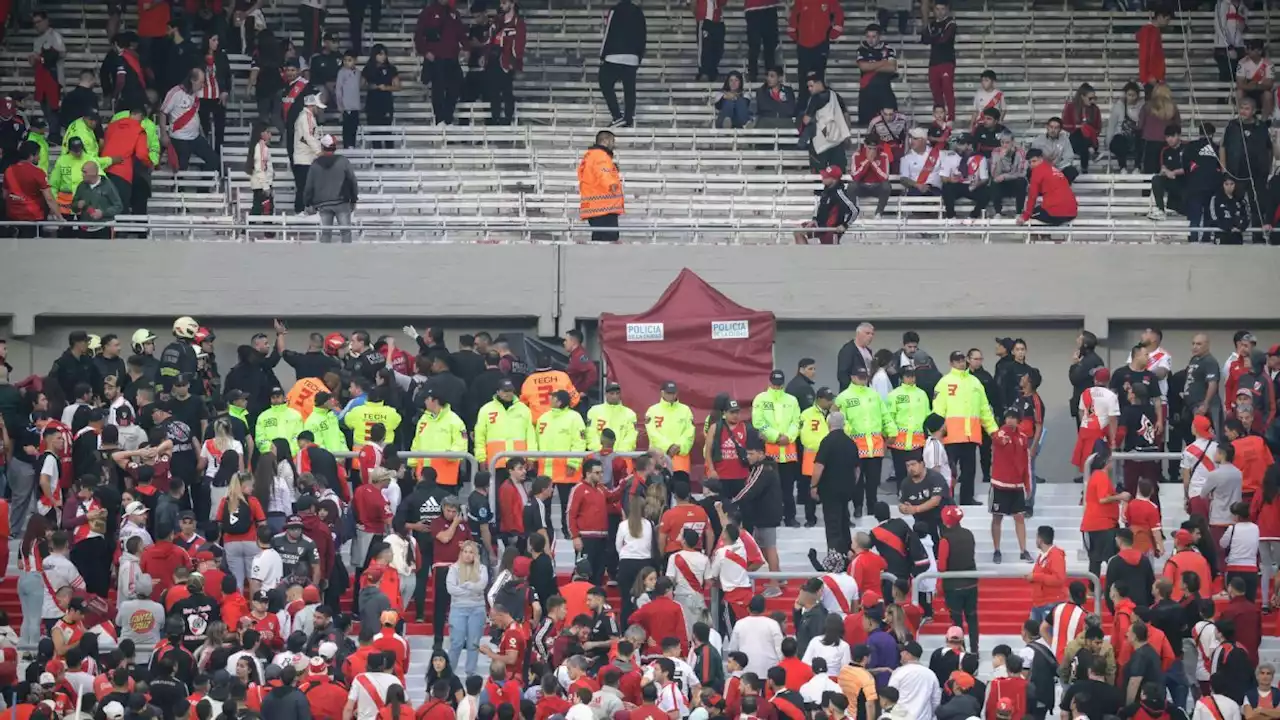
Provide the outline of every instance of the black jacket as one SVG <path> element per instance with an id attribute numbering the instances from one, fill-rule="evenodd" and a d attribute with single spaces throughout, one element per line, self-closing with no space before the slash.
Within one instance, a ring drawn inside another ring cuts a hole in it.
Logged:
<path id="1" fill-rule="evenodd" d="M 114 358 L 107 358 L 103 356 L 98 356 L 91 359 L 94 371 L 92 384 L 96 393 L 101 396 L 105 377 L 112 376 L 117 378 L 116 388 L 123 390 L 127 373 L 124 359 L 118 356 Z"/>
<path id="2" fill-rule="evenodd" d="M 1020 396 L 1020 382 L 1022 377 L 1032 372 L 1033 368 L 1025 363 L 1020 363 L 1010 357 L 1010 360 L 997 370 L 994 379 L 998 389 L 999 396 L 1003 403 L 1006 398 L 1013 399 Z"/>
<path id="3" fill-rule="evenodd" d="M 77 85 L 66 93 L 62 99 L 59 114 L 63 127 L 68 127 L 76 120 L 89 115 L 97 116 L 99 112 L 98 94 L 92 89 Z M 108 92 L 105 88 L 103 92 Z"/>
<path id="4" fill-rule="evenodd" d="M 443 400 L 449 404 L 450 408 L 468 423 L 474 419 L 474 411 L 478 408 L 467 408 L 467 386 L 465 382 L 455 375 L 449 372 L 444 372 L 430 377 L 425 384 L 426 389 L 434 391 Z M 422 405 L 420 404 L 415 408 L 415 412 L 420 411 Z"/>
<path id="5" fill-rule="evenodd" d="M 341 365 L 337 359 L 320 351 L 310 351 L 302 353 L 286 349 L 281 356 L 285 363 L 294 368 L 297 379 L 310 378 L 322 379 L 327 372 L 341 373 Z"/>
<path id="6" fill-rule="evenodd" d="M 238 346 L 239 363 L 232 368 L 225 377 L 223 390 L 224 396 L 232 390 L 239 390 L 247 394 L 249 402 L 247 408 L 252 420 L 263 409 L 268 406 L 271 387 L 266 384 L 266 379 L 258 364 L 262 356 L 247 345 Z"/>
<path id="7" fill-rule="evenodd" d="M 1149 559 L 1144 555 L 1130 551 L 1129 556 L 1115 555 L 1109 560 L 1106 567 L 1104 595 L 1109 608 L 1114 610 L 1114 604 L 1110 598 L 1110 588 L 1118 582 L 1124 581 L 1129 589 L 1129 598 L 1140 608 L 1146 608 L 1152 604 L 1152 586 L 1155 580 L 1153 569 Z M 1133 562 L 1135 554 L 1137 562 Z"/>
<path id="8" fill-rule="evenodd" d="M 823 189 L 820 193 L 814 218 L 815 224 L 819 227 L 846 227 L 859 216 L 859 210 L 854 195 L 849 192 L 844 182 L 842 181 Z"/>
<path id="9" fill-rule="evenodd" d="M 767 85 L 761 85 L 756 91 L 755 102 L 756 118 L 783 119 L 792 120 L 796 115 L 796 95 L 793 89 L 788 86 L 780 84 L 778 88 L 779 94 L 776 100 Z"/>
<path id="10" fill-rule="evenodd" d="M 606 21 L 606 32 L 600 55 L 601 60 L 610 55 L 635 55 L 643 62 L 647 38 L 646 23 L 643 11 L 630 0 L 619 0 L 611 10 Z"/>
<path id="11" fill-rule="evenodd" d="M 811 640 L 815 638 L 821 638 L 824 634 L 824 627 L 828 611 L 820 602 L 805 611 L 798 607 L 793 608 L 792 616 L 794 625 L 796 629 L 795 635 L 798 647 L 808 648 Z"/>
<path id="12" fill-rule="evenodd" d="M 776 466 L 771 461 L 752 468 L 744 489 L 734 500 L 742 512 L 744 525 L 750 530 L 758 528 L 776 528 L 782 525 L 783 504 L 780 479 Z"/>
<path id="13" fill-rule="evenodd" d="M 1270 171 L 1272 143 L 1267 128 L 1258 120 L 1245 126 L 1238 118 L 1228 122 L 1225 126 L 1222 145 L 1225 152 L 1226 165 L 1224 169 L 1230 176 L 1244 180 L 1255 179 L 1264 183 Z"/>
<path id="14" fill-rule="evenodd" d="M 451 365 L 455 374 L 466 383 L 470 385 L 475 378 L 485 371 L 484 357 L 472 350 L 462 349 L 451 354 L 452 361 Z"/>
<path id="15" fill-rule="evenodd" d="M 180 374 L 185 375 L 194 380 L 198 371 L 198 364 L 194 348 L 190 342 L 185 340 L 176 339 L 163 349 L 160 356 L 160 369 L 158 382 L 162 387 L 164 392 L 171 392 L 173 383 Z M 197 395 L 203 391 L 201 384 L 193 382 L 191 388 L 192 395 Z"/>
<path id="16" fill-rule="evenodd" d="M 1091 349 L 1082 352 L 1080 361 L 1071 365 L 1068 371 L 1073 390 L 1069 410 L 1072 417 L 1077 417 L 1080 398 L 1083 392 L 1094 385 L 1092 371 L 1096 368 L 1101 367 L 1105 364 L 1095 350 Z"/>
<path id="17" fill-rule="evenodd" d="M 51 372 L 63 394 L 64 399 L 69 403 L 74 400 L 74 389 L 76 385 L 82 383 L 92 385 L 93 371 L 92 359 L 86 354 L 76 358 L 68 348 L 54 363 Z"/>
<path id="18" fill-rule="evenodd" d="M 1217 227 L 1221 230 L 1239 232 L 1249 227 L 1249 222 L 1253 209 L 1249 196 L 1238 188 L 1233 196 L 1229 197 L 1222 190 L 1218 190 L 1208 204 L 1208 221 L 1204 224 Z"/>
<path id="19" fill-rule="evenodd" d="M 1186 609 L 1178 602 L 1167 599 L 1154 604 L 1148 608 L 1139 606 L 1136 610 L 1136 614 L 1146 622 L 1162 630 L 1166 635 L 1175 656 L 1180 658 L 1183 653 L 1182 640 L 1189 635 L 1189 630 L 1195 626 L 1187 626 Z"/>
<path id="20" fill-rule="evenodd" d="M 961 693 L 960 695 L 954 696 L 936 709 L 935 716 L 936 720 L 966 720 L 970 717 L 981 716 L 982 704 L 979 699 L 967 693 Z"/>
<path id="21" fill-rule="evenodd" d="M 997 387 L 993 376 L 984 366 L 976 370 L 971 370 L 970 374 L 977 378 L 983 386 L 994 417 L 1001 417 L 1004 409 L 1008 407 L 1005 400 L 1000 394 L 999 388 Z"/>
<path id="22" fill-rule="evenodd" d="M 294 686 L 286 686 L 275 688 L 263 698 L 261 708 L 262 716 L 276 720 L 312 720 L 310 704 L 306 696 Z"/>
<path id="23" fill-rule="evenodd" d="M 219 93 L 225 93 L 230 94 L 232 86 L 232 81 L 229 57 L 226 51 L 220 48 L 213 54 L 214 74 Z M 206 68 L 205 63 L 205 56 L 201 55 L 198 59 L 199 64 L 202 69 Z"/>
<path id="24" fill-rule="evenodd" d="M 479 408 L 491 400 L 496 393 L 499 385 L 506 376 L 497 368 L 486 368 L 469 383 L 468 404 L 473 411 L 478 412 Z M 462 418 L 470 425 L 477 419 L 473 416 Z"/>
<path id="25" fill-rule="evenodd" d="M 164 68 L 159 73 L 162 79 L 159 89 L 162 100 L 167 90 L 183 82 L 192 68 L 203 65 L 203 56 L 196 45 L 185 38 L 182 42 L 176 43 L 167 40 L 164 52 Z M 229 90 L 229 85 L 223 86 Z"/>
<path id="26" fill-rule="evenodd" d="M 838 354 L 837 365 L 837 377 L 840 390 L 847 388 L 851 381 L 850 376 L 856 368 L 866 368 L 870 370 L 863 356 L 856 346 L 855 341 L 851 340 L 842 346 Z"/>
<path id="27" fill-rule="evenodd" d="M 801 413 L 814 404 L 816 399 L 814 382 L 803 375 L 798 373 L 789 382 L 785 387 L 785 391 L 797 399 Z"/>

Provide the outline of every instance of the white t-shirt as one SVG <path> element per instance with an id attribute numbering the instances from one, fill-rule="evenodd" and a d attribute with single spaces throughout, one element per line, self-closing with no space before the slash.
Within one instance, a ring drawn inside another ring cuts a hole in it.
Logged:
<path id="1" fill-rule="evenodd" d="M 181 84 L 170 89 L 163 101 L 161 109 L 168 119 L 170 138 L 181 140 L 193 140 L 200 136 L 200 123 L 195 110 L 198 106 L 198 99 L 193 95 L 187 92 Z"/>
<path id="2" fill-rule="evenodd" d="M 1120 413 L 1119 401 L 1115 392 L 1106 387 L 1094 386 L 1085 391 L 1092 397 L 1092 407 L 1091 411 L 1086 407 L 1083 393 L 1079 407 L 1079 415 L 1081 427 L 1088 427 L 1091 422 L 1096 422 L 1099 427 L 1104 428 L 1108 426 L 1110 417 L 1119 417 Z"/>
<path id="3" fill-rule="evenodd" d="M 206 463 L 205 477 L 212 478 L 216 476 L 221 462 L 222 453 L 216 451 L 214 444 L 215 440 L 207 440 L 201 447 L 200 457 L 204 459 Z M 238 440 L 231 439 L 231 446 L 227 450 L 234 450 L 240 458 L 245 458 L 243 444 Z"/>
<path id="4" fill-rule="evenodd" d="M 618 527 L 615 537 L 615 545 L 619 559 L 639 559 L 646 560 L 652 557 L 653 537 L 653 526 L 648 520 L 641 521 L 642 529 L 640 538 L 633 538 L 630 532 L 629 523 L 624 519 Z"/>
<path id="5" fill-rule="evenodd" d="M 376 720 L 379 710 L 374 698 L 370 697 L 360 678 L 367 678 L 369 683 L 380 696 L 380 700 L 385 701 L 390 686 L 403 686 L 396 676 L 387 673 L 377 672 L 367 672 L 357 676 L 351 685 L 348 695 L 348 702 L 355 702 L 355 713 L 354 717 L 358 720 Z"/>
<path id="6" fill-rule="evenodd" d="M 931 436 L 926 439 L 923 454 L 924 464 L 928 470 L 933 470 L 939 473 L 949 485 L 952 479 L 952 471 L 944 444 L 935 437 Z"/>
<path id="7" fill-rule="evenodd" d="M 902 159 L 900 175 L 913 181 L 917 180 L 926 165 L 928 153 L 917 153 L 909 150 Z M 927 177 L 926 184 L 936 189 L 941 189 L 940 168 L 944 158 L 940 158 L 938 162 L 934 164 L 932 171 Z"/>
<path id="8" fill-rule="evenodd" d="M 701 582 L 705 581 L 710 565 L 710 561 L 705 554 L 695 551 L 685 551 L 681 550 L 671 555 L 668 560 L 665 574 L 673 580 L 676 593 L 682 595 L 701 594 L 700 590 L 693 588 L 683 574 L 677 567 L 675 562 L 677 557 L 682 557 L 692 574 Z"/>
<path id="9" fill-rule="evenodd" d="M 934 711 L 941 703 L 941 690 L 936 675 L 925 666 L 916 661 L 899 667 L 892 672 L 888 685 L 899 690 L 899 702 L 906 710 L 906 716 L 915 720 L 933 720 L 935 716 Z"/>
<path id="10" fill-rule="evenodd" d="M 86 587 L 84 581 L 77 568 L 67 557 L 57 554 L 50 554 L 44 561 L 43 567 L 44 583 L 43 603 L 41 617 L 45 619 L 54 619 L 61 618 L 65 612 L 57 606 L 55 597 L 50 593 L 50 589 L 56 591 L 66 586 L 70 586 L 75 590 L 82 590 Z"/>
<path id="11" fill-rule="evenodd" d="M 741 588 L 752 588 L 753 584 L 749 574 L 743 566 L 735 561 L 727 559 L 726 554 L 731 551 L 743 559 L 747 557 L 745 548 L 740 537 L 738 543 L 720 548 L 716 550 L 706 575 L 707 578 L 715 578 L 719 583 L 721 588 L 726 591 L 735 590 Z M 772 666 L 765 666 L 765 671 Z"/>
<path id="12" fill-rule="evenodd" d="M 50 486 L 53 491 L 58 487 L 60 475 L 60 464 L 54 456 L 50 454 L 45 456 L 43 463 L 39 472 L 40 475 L 48 475 L 50 478 Z"/>
<path id="13" fill-rule="evenodd" d="M 1218 694 L 1213 694 L 1212 697 L 1221 716 L 1222 720 L 1241 720 L 1242 714 L 1240 705 L 1228 697 Z M 1202 698 L 1195 705 L 1191 720 L 1218 720 Z"/>
<path id="14" fill-rule="evenodd" d="M 839 694 L 843 693 L 838 685 L 832 681 L 831 676 L 824 674 L 817 674 L 798 689 L 800 694 L 806 703 L 821 706 L 824 694 L 828 692 Z"/>
<path id="15" fill-rule="evenodd" d="M 833 676 L 838 675 L 841 668 L 851 663 L 851 651 L 846 641 L 840 639 L 836 645 L 832 646 L 824 644 L 822 637 L 814 637 L 810 642 L 802 658 L 804 663 L 811 665 L 814 658 L 821 657 L 826 661 L 828 675 Z"/>
<path id="16" fill-rule="evenodd" d="M 1197 647 L 1196 658 L 1196 680 L 1203 682 L 1208 682 L 1211 676 L 1209 668 L 1210 662 L 1214 656 L 1221 643 L 1217 633 L 1216 625 L 1210 621 L 1201 620 L 1193 628 L 1193 639 Z"/>
<path id="17" fill-rule="evenodd" d="M 658 708 L 668 713 L 673 710 L 677 711 L 680 717 L 685 718 L 689 716 L 689 708 L 684 695 L 680 688 L 678 683 L 672 682 L 664 686 L 659 688 L 657 703 Z"/>
<path id="18" fill-rule="evenodd" d="M 261 551 L 254 559 L 251 566 L 250 578 L 261 582 L 263 590 L 271 590 L 278 586 L 282 579 L 284 571 L 282 558 L 277 551 L 270 547 Z"/>
<path id="19" fill-rule="evenodd" d="M 1234 523 L 1226 528 L 1220 543 L 1226 554 L 1227 571 L 1231 571 L 1235 568 L 1252 568 L 1255 572 L 1257 568 L 1258 547 L 1260 539 L 1260 530 L 1256 524 L 1247 521 Z"/>
<path id="20" fill-rule="evenodd" d="M 845 617 L 845 613 L 825 578 L 830 578 L 840 590 L 848 607 L 852 608 L 854 599 L 859 597 L 857 584 L 853 577 L 846 572 L 830 573 L 823 578 L 823 590 L 819 601 L 830 613 L 834 613 L 841 617 Z"/>
<path id="21" fill-rule="evenodd" d="M 577 703 L 569 709 L 565 716 L 567 720 L 595 720 L 595 716 L 590 706 L 582 703 Z"/>
<path id="22" fill-rule="evenodd" d="M 1189 497 L 1200 497 L 1209 472 L 1216 468 L 1215 458 L 1217 451 L 1217 441 L 1205 438 L 1196 440 L 1182 451 L 1180 468 L 1184 470 L 1190 470 L 1194 468 L 1189 479 L 1188 492 Z"/>
<path id="23" fill-rule="evenodd" d="M 1272 78 L 1272 68 L 1271 64 L 1265 57 L 1256 62 L 1245 55 L 1238 63 L 1236 76 L 1238 80 L 1243 80 L 1251 82 L 1261 82 Z"/>

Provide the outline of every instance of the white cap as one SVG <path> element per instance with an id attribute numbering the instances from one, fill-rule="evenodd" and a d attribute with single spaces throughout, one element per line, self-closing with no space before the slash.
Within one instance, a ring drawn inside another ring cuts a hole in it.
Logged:
<path id="1" fill-rule="evenodd" d="M 334 642 L 330 641 L 325 641 L 319 644 L 318 649 L 319 655 L 328 660 L 333 659 L 336 655 L 338 648 Z"/>
<path id="2" fill-rule="evenodd" d="M 125 507 L 125 515 L 128 516 L 146 514 L 148 511 L 146 507 L 139 501 L 132 501 Z"/>
<path id="3" fill-rule="evenodd" d="M 38 681 L 40 685 L 53 685 L 57 683 L 57 679 L 52 673 L 44 672 L 39 676 Z"/>
<path id="4" fill-rule="evenodd" d="M 336 139 L 330 134 L 326 134 L 320 138 L 321 147 L 325 149 L 332 149 L 336 148 Z"/>
<path id="5" fill-rule="evenodd" d="M 926 129 L 918 127 L 916 128 L 912 128 L 909 132 L 909 137 L 912 139 L 927 139 L 928 133 Z"/>
<path id="6" fill-rule="evenodd" d="M 106 704 L 103 708 L 103 713 L 106 718 L 113 719 L 123 718 L 124 714 L 124 709 L 120 702 L 116 701 L 113 701 Z"/>
<path id="7" fill-rule="evenodd" d="M 325 109 L 328 107 L 323 103 L 319 94 L 312 94 L 307 96 L 304 101 L 304 106 L 313 106 L 321 109 Z"/>

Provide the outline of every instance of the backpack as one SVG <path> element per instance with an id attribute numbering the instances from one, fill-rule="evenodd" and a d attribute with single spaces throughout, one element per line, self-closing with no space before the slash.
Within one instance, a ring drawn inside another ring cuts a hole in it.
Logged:
<path id="1" fill-rule="evenodd" d="M 529 586 L 524 580 L 513 578 L 505 583 L 495 594 L 493 604 L 497 606 L 501 606 L 508 611 L 516 622 L 523 622 L 525 617 L 525 611 L 529 594 Z"/>
<path id="2" fill-rule="evenodd" d="M 234 534 L 239 535 L 248 532 L 253 524 L 251 508 L 248 498 L 244 499 L 243 506 L 238 513 L 232 514 L 230 497 L 224 501 L 219 520 L 223 535 Z"/>

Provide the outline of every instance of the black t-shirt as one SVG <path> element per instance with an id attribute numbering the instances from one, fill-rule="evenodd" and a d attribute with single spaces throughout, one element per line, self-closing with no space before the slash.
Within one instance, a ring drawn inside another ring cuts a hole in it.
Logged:
<path id="1" fill-rule="evenodd" d="M 1200 403 L 1206 400 L 1208 382 L 1215 382 L 1220 380 L 1221 370 L 1218 362 L 1210 353 L 1202 356 L 1191 358 L 1186 369 L 1186 377 L 1184 387 L 1184 399 L 1189 410 L 1194 413 Z M 1211 406 L 1218 404 L 1218 393 L 1207 399 Z"/>
<path id="2" fill-rule="evenodd" d="M 1161 169 L 1176 170 L 1184 169 L 1183 152 L 1183 147 L 1180 143 L 1177 147 L 1171 147 L 1166 143 L 1161 150 Z"/>
<path id="3" fill-rule="evenodd" d="M 164 431 L 166 439 L 172 441 L 173 447 L 170 463 L 171 474 L 189 483 L 195 482 L 196 478 L 197 457 L 195 451 L 197 442 L 192 432 L 191 426 L 175 418 L 168 419 L 160 426 Z"/>
<path id="4" fill-rule="evenodd" d="M 394 65 L 388 62 L 382 65 L 370 64 L 366 66 L 362 74 L 369 86 L 369 93 L 371 97 L 376 97 L 379 93 L 385 96 L 390 95 L 390 91 L 373 89 L 375 85 L 383 85 L 390 86 L 398 73 Z"/>
<path id="5" fill-rule="evenodd" d="M 1124 670 L 1124 682 L 1123 686 L 1127 687 L 1130 679 L 1142 677 L 1142 684 L 1153 682 L 1159 683 L 1163 681 L 1164 675 L 1161 665 L 1159 654 L 1150 644 L 1146 644 L 1134 651 Z"/>
<path id="6" fill-rule="evenodd" d="M 186 424 L 195 433 L 199 433 L 201 426 L 201 422 L 208 419 L 207 407 L 202 397 L 192 394 L 185 399 L 178 399 L 175 395 L 169 400 L 173 410 L 173 418 Z"/>
<path id="7" fill-rule="evenodd" d="M 1118 396 L 1120 407 L 1124 408 L 1129 404 L 1128 397 L 1128 390 L 1132 387 L 1144 387 L 1149 401 L 1161 396 L 1160 384 L 1154 372 L 1145 369 L 1136 371 L 1126 365 L 1116 370 L 1111 377 L 1110 387 Z"/>
<path id="8" fill-rule="evenodd" d="M 547 526 L 544 520 L 544 507 L 542 502 L 534 497 L 530 496 L 523 509 L 523 522 L 526 537 L 531 536 L 540 530 L 547 529 Z M 552 534 L 548 529 L 548 535 Z"/>
<path id="9" fill-rule="evenodd" d="M 833 488 L 851 488 L 854 480 L 859 458 L 857 446 L 844 432 L 828 433 L 819 444 L 814 460 L 815 464 L 822 464 L 824 469 L 819 482 L 820 491 L 824 492 Z"/>
<path id="10" fill-rule="evenodd" d="M 337 75 L 342 62 L 341 57 L 337 52 L 320 51 L 312 56 L 309 66 L 311 83 L 320 85 L 336 81 Z"/>
<path id="11" fill-rule="evenodd" d="M 472 491 L 467 500 L 467 517 L 473 537 L 480 539 L 480 525 L 490 526 L 490 533 L 494 532 L 494 516 L 490 504 L 490 495 Z"/>
<path id="12" fill-rule="evenodd" d="M 181 617 L 184 621 L 185 627 L 183 645 L 193 653 L 204 642 L 207 629 L 211 621 L 220 618 L 218 607 L 210 596 L 201 593 L 197 595 L 190 595 L 175 602 L 169 612 L 169 616 Z"/>
<path id="13" fill-rule="evenodd" d="M 1156 413 L 1153 405 L 1147 403 L 1142 405 L 1129 405 L 1122 408 L 1120 417 L 1121 425 L 1125 428 L 1124 451 L 1150 451 L 1155 450 L 1156 432 Z"/>
<path id="14" fill-rule="evenodd" d="M 1066 688 L 1060 707 L 1063 711 L 1070 712 L 1072 702 L 1075 696 L 1083 692 L 1087 698 L 1078 709 L 1082 714 L 1090 718 L 1100 718 L 1110 715 L 1118 715 L 1120 708 L 1124 706 L 1124 696 L 1120 689 L 1110 683 L 1089 679 L 1085 679 L 1075 682 Z"/>
<path id="15" fill-rule="evenodd" d="M 935 497 L 942 497 L 944 505 L 949 494 L 947 483 L 936 471 L 928 470 L 922 480 L 916 482 L 909 478 L 903 481 L 900 488 L 900 499 L 902 503 L 913 506 L 919 506 L 924 504 Z M 940 512 L 940 505 L 929 514 Z"/>

